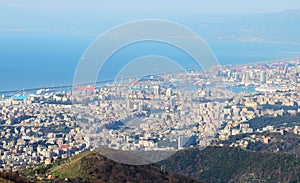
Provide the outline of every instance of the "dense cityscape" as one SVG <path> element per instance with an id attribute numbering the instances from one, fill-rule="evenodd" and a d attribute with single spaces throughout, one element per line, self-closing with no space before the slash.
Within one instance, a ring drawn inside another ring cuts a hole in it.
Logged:
<path id="1" fill-rule="evenodd" d="M 300 126 L 292 126 L 281 128 L 266 126 L 261 129 L 251 129 L 247 121 L 255 118 L 265 116 L 272 116 L 295 115 L 300 112 L 298 105 L 300 101 L 299 91 L 300 83 L 299 79 L 300 69 L 300 60 L 292 60 L 287 62 L 276 63 L 243 65 L 231 65 L 214 67 L 209 73 L 197 72 L 191 72 L 166 75 L 162 77 L 152 76 L 133 82 L 128 82 L 109 84 L 98 87 L 91 91 L 83 87 L 73 91 L 62 91 L 40 90 L 33 93 L 21 93 L 10 96 L 3 96 L 0 102 L 1 142 L 1 166 L 0 171 L 16 171 L 23 167 L 42 164 L 49 165 L 60 159 L 64 159 L 100 147 L 106 147 L 129 151 L 157 151 L 176 150 L 188 147 L 205 147 L 212 144 L 212 142 L 226 140 L 232 135 L 265 131 L 281 133 L 290 132 L 300 135 Z M 242 140 L 231 145 L 247 148 L 248 141 L 261 141 L 266 144 L 273 140 L 269 136 L 254 136 L 250 139 Z"/>

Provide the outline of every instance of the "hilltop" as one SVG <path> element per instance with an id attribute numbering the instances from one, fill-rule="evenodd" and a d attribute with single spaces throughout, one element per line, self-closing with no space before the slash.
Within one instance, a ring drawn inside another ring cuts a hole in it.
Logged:
<path id="1" fill-rule="evenodd" d="M 89 152 L 86 152 L 75 157 L 67 159 L 59 162 L 50 167 L 38 167 L 30 172 L 39 172 L 40 179 L 36 182 L 43 182 L 46 180 L 50 182 L 65 182 L 66 179 L 70 182 L 94 182 L 92 183 L 101 182 L 167 182 L 189 182 L 191 183 L 200 181 L 195 180 L 179 174 L 170 172 L 171 173 L 162 172 L 158 166 L 154 165 L 145 165 L 139 166 L 131 165 L 127 165 L 115 162 L 103 156 L 97 151 L 93 151 Z M 55 176 L 54 179 L 48 180 L 44 177 L 48 177 L 50 176 Z M 45 179 L 41 179 L 42 176 Z"/>

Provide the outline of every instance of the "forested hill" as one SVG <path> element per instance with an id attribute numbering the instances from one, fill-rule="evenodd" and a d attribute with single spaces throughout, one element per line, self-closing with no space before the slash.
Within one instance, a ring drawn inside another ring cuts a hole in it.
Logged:
<path id="1" fill-rule="evenodd" d="M 228 147 L 221 147 L 213 146 L 201 151 L 196 148 L 184 150 L 177 153 L 170 158 L 158 164 L 162 166 L 165 166 L 167 171 L 173 171 L 191 177 L 208 182 L 263 182 L 300 182 L 300 159 L 297 155 L 274 153 L 267 153 L 246 151 L 240 148 Z"/>

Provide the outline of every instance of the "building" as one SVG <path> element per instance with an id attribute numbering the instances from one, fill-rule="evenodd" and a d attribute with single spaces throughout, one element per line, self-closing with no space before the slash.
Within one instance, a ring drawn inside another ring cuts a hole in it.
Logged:
<path id="1" fill-rule="evenodd" d="M 154 86 L 153 89 L 155 91 L 153 91 L 155 95 L 159 95 L 160 93 L 160 86 L 156 85 L 158 86 Z"/>
<path id="2" fill-rule="evenodd" d="M 169 88 L 166 90 L 166 96 L 170 97 L 171 95 L 172 97 L 172 90 L 173 89 Z"/>
<path id="3" fill-rule="evenodd" d="M 260 74 L 260 82 L 261 84 L 265 84 L 266 82 L 266 72 L 265 71 L 261 71 Z"/>
<path id="4" fill-rule="evenodd" d="M 178 149 L 182 149 L 188 147 L 192 147 L 190 146 L 196 145 L 196 136 L 192 135 L 194 136 L 179 136 L 178 139 Z"/>

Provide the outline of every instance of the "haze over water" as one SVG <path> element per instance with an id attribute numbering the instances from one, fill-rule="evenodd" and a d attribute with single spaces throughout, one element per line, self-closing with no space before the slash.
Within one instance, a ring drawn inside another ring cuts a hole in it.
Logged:
<path id="1" fill-rule="evenodd" d="M 28 88 L 51 86 L 64 85 L 72 84 L 74 72 L 78 62 L 82 54 L 93 38 L 58 38 L 36 37 L 28 38 L 26 36 L 19 38 L 8 38 L 0 44 L 1 65 L 0 70 L 0 77 L 1 79 L 0 90 L 6 90 Z M 221 65 L 234 64 L 240 64 L 268 60 L 296 57 L 300 56 L 300 45 L 294 44 L 251 42 L 240 42 L 232 41 L 224 42 L 212 41 L 207 43 L 215 54 Z M 125 59 L 129 60 L 145 55 L 154 54 L 170 57 L 183 65 L 193 60 L 190 57 L 176 49 L 152 43 L 145 43 L 132 46 L 119 51 L 115 56 L 111 58 L 112 62 L 123 60 Z M 105 70 L 101 75 L 101 79 L 113 79 L 114 75 L 117 71 L 113 69 L 112 65 L 108 65 Z M 157 49 L 153 49 L 156 45 Z"/>
<path id="2" fill-rule="evenodd" d="M 245 2 L 240 4 L 233 0 L 223 2 L 217 1 L 185 3 L 170 1 L 159 2 L 159 7 L 153 2 L 146 3 L 133 0 L 136 6 L 132 7 L 130 3 L 120 2 L 93 2 L 89 5 L 78 1 L 71 4 L 64 2 L 56 3 L 47 1 L 31 3 L 25 3 L 21 1 L 14 2 L 5 2 L 0 5 L 0 91 L 9 90 L 72 84 L 74 72 L 78 62 L 85 50 L 97 36 L 115 26 L 128 22 L 140 19 L 158 19 L 174 21 L 189 28 L 205 40 L 214 53 L 221 64 L 238 64 L 268 60 L 296 57 L 300 56 L 300 44 L 299 35 L 299 24 L 300 10 L 289 11 L 290 8 L 296 8 L 296 0 L 286 4 L 279 0 L 273 3 L 257 1 Z M 148 43 L 136 45 L 121 51 L 111 58 L 113 65 L 108 65 L 101 75 L 101 79 L 113 79 L 118 67 L 115 63 L 124 60 L 130 61 L 136 57 L 151 54 L 169 57 L 183 65 L 190 62 L 191 58 L 179 51 L 162 45 L 155 45 Z M 172 3 L 172 9 L 169 8 Z"/>

